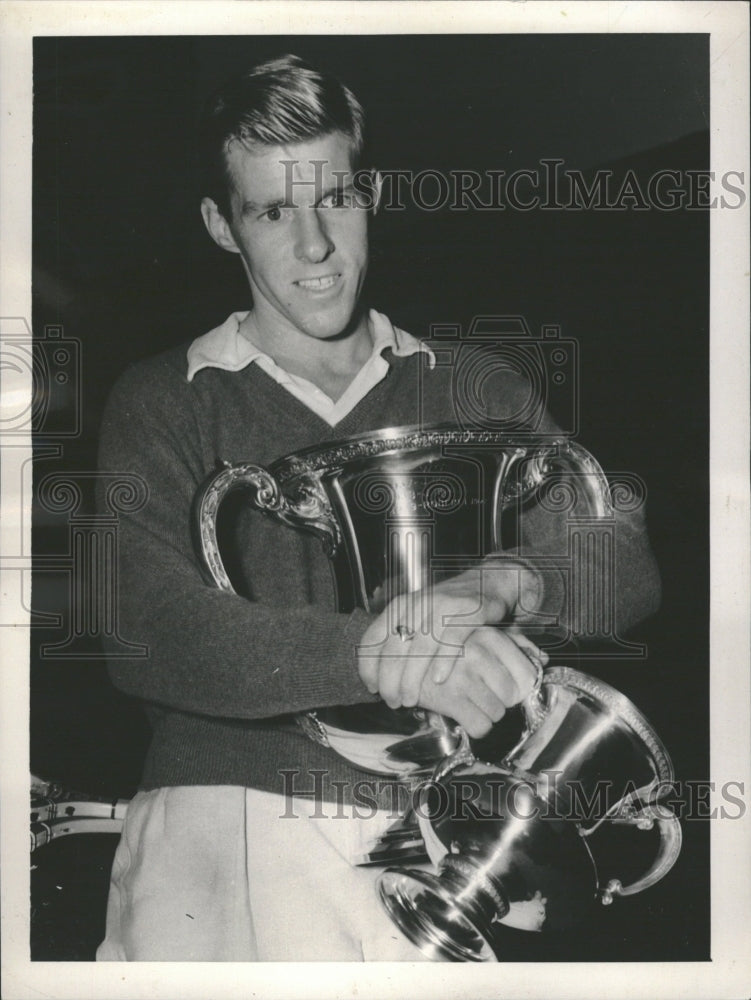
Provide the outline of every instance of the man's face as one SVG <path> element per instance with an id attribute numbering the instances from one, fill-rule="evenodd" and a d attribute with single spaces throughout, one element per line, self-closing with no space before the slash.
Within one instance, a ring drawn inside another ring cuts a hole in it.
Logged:
<path id="1" fill-rule="evenodd" d="M 230 193 L 231 219 L 227 221 L 236 249 L 241 253 L 253 294 L 255 320 L 261 329 L 276 336 L 303 334 L 323 341 L 338 335 L 348 327 L 355 311 L 368 265 L 367 209 L 356 205 L 352 190 L 351 155 L 348 139 L 337 132 L 299 144 L 255 149 L 252 153 L 236 141 L 226 154 L 232 184 Z"/>

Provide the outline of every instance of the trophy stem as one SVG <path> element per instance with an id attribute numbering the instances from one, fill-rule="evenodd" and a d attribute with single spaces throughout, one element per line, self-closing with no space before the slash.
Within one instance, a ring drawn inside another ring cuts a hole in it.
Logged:
<path id="1" fill-rule="evenodd" d="M 466 856 L 449 854 L 442 860 L 438 875 L 418 870 L 387 869 L 379 879 L 378 888 L 381 901 L 392 919 L 413 944 L 432 960 L 491 962 L 497 961 L 493 945 L 492 924 L 509 912 L 509 902 L 501 886 L 478 864 Z"/>

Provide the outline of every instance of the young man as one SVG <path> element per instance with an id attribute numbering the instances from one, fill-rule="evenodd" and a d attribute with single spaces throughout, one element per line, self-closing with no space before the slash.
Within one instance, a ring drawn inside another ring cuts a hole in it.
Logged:
<path id="1" fill-rule="evenodd" d="M 368 261 L 368 226 L 378 198 L 367 204 L 353 181 L 363 146 L 363 111 L 348 89 L 290 56 L 260 66 L 223 89 L 206 111 L 203 132 L 208 168 L 201 215 L 217 245 L 240 257 L 252 292 L 252 306 L 190 344 L 130 369 L 113 390 L 101 433 L 101 467 L 142 475 L 150 491 L 146 505 L 122 521 L 120 623 L 124 634 L 148 645 L 148 659 L 110 663 L 116 685 L 145 702 L 154 729 L 140 791 L 131 803 L 113 869 L 106 934 L 98 958 L 137 960 L 414 960 L 421 957 L 380 911 L 374 888 L 377 870 L 353 867 L 348 860 L 393 819 L 387 804 L 371 821 L 350 817 L 351 789 L 362 773 L 303 734 L 291 719 L 297 711 L 384 699 L 390 707 L 415 706 L 450 715 L 474 737 L 483 736 L 533 686 L 535 646 L 520 633 L 481 627 L 518 620 L 539 609 L 566 616 L 561 581 L 537 572 L 524 558 L 493 574 L 470 571 L 435 586 L 421 605 L 426 621 L 410 621 L 415 640 L 404 642 L 402 610 L 394 602 L 380 615 L 335 613 L 329 567 L 317 541 L 254 514 L 242 519 L 240 553 L 247 596 L 230 596 L 204 584 L 191 539 L 191 505 L 197 489 L 219 459 L 268 465 L 281 455 L 379 428 L 454 420 L 450 381 L 424 345 L 360 302 Z M 631 516 L 620 530 L 617 566 L 631 580 L 618 611 L 621 628 L 653 610 L 659 584 L 640 521 Z M 493 404 L 494 416 L 516 413 L 528 388 L 509 376 Z M 322 812 L 309 793 L 315 786 L 332 803 L 344 788 L 345 806 Z M 291 816 L 283 795 L 290 773 L 299 797 Z M 461 651 L 451 663 L 439 655 L 447 636 Z M 473 622 L 457 633 L 457 619 L 468 614 Z"/>

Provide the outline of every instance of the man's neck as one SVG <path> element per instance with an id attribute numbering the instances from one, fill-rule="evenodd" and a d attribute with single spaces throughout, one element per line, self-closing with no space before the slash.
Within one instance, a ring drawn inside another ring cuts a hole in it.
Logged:
<path id="1" fill-rule="evenodd" d="M 309 380 L 334 401 L 340 398 L 372 353 L 373 341 L 367 313 L 363 312 L 352 328 L 334 338 L 320 339 L 300 333 L 293 337 L 276 336 L 261 324 L 252 310 L 240 326 L 240 333 L 262 351 L 270 356 L 277 365 L 289 373 Z"/>

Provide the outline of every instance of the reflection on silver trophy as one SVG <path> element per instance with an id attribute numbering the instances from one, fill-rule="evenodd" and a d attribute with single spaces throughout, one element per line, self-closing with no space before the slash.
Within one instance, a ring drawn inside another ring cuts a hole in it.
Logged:
<path id="1" fill-rule="evenodd" d="M 545 669 L 541 684 L 523 704 L 527 727 L 517 746 L 496 763 L 477 759 L 467 741 L 437 769 L 419 810 L 421 830 L 437 873 L 389 868 L 379 879 L 379 893 L 388 913 L 406 935 L 430 957 L 456 961 L 494 961 L 499 956 L 495 922 L 522 930 L 556 932 L 576 926 L 596 898 L 608 905 L 616 896 L 635 895 L 661 879 L 675 863 L 682 845 L 679 819 L 657 799 L 674 779 L 671 762 L 655 732 L 627 698 L 603 682 L 565 666 Z M 638 831 L 656 830 L 655 857 L 634 881 L 624 886 L 616 872 L 610 875 L 598 861 L 598 833 L 611 824 L 631 826 Z M 581 807 L 598 799 L 598 789 L 615 792 L 617 798 L 592 816 Z"/>
<path id="2" fill-rule="evenodd" d="M 494 924 L 553 932 L 576 923 L 595 897 L 608 904 L 616 896 L 637 893 L 662 878 L 676 861 L 682 840 L 679 822 L 655 797 L 674 778 L 670 759 L 649 724 L 625 697 L 601 681 L 567 667 L 540 669 L 534 691 L 522 704 L 526 730 L 514 749 L 478 760 L 462 730 L 452 720 L 418 709 L 390 709 L 383 703 L 322 708 L 297 717 L 306 733 L 366 771 L 402 778 L 421 788 L 420 833 L 436 871 L 386 869 L 378 882 L 382 904 L 402 931 L 430 957 L 458 961 L 493 961 L 499 956 Z M 501 432 L 437 426 L 425 428 L 393 428 L 286 456 L 266 468 L 252 464 L 224 465 L 204 486 L 196 499 L 196 542 L 208 576 L 217 587 L 233 593 L 217 542 L 217 514 L 228 492 L 243 488 L 252 506 L 283 523 L 320 536 L 333 569 L 337 611 L 348 612 L 358 606 L 376 615 L 396 596 L 422 591 L 504 549 L 510 522 L 528 504 L 546 503 L 551 510 L 572 509 L 587 539 L 611 538 L 614 520 L 611 489 L 598 463 L 586 450 L 566 440 L 519 440 Z M 597 832 L 617 824 L 655 830 L 658 843 L 644 872 L 624 886 L 617 872 L 599 872 L 596 857 Z M 602 781 L 623 791 L 601 815 L 581 821 L 573 808 L 572 789 L 589 802 Z M 464 800 L 468 781 L 474 790 L 475 813 L 471 819 L 446 806 L 454 799 Z M 600 619 L 613 619 L 605 580 Z"/>

